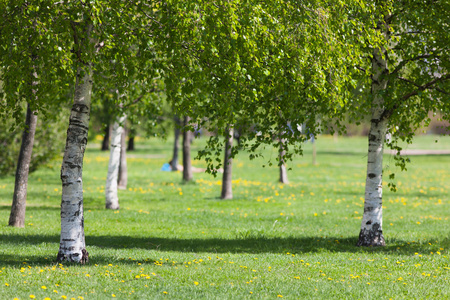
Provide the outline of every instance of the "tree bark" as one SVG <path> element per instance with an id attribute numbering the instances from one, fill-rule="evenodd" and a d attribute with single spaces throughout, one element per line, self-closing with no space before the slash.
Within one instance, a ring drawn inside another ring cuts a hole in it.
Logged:
<path id="1" fill-rule="evenodd" d="M 232 188 L 232 164 L 233 160 L 232 158 L 233 136 L 234 132 L 233 131 L 233 126 L 229 125 L 227 129 L 227 132 L 225 144 L 224 167 L 222 183 L 221 199 L 233 199 Z"/>
<path id="2" fill-rule="evenodd" d="M 111 132 L 111 126 L 112 125 L 108 124 L 107 125 L 104 132 L 104 137 L 102 142 L 101 151 L 108 151 L 109 149 L 110 138 Z"/>
<path id="3" fill-rule="evenodd" d="M 118 176 L 120 160 L 121 148 L 121 140 L 123 129 L 122 125 L 125 120 L 125 116 L 121 116 L 119 120 L 114 122 L 111 139 L 111 144 L 110 157 L 109 161 L 107 178 L 105 186 L 105 207 L 109 209 L 119 210 L 118 189 Z"/>
<path id="4" fill-rule="evenodd" d="M 174 140 L 173 155 L 171 160 L 170 163 L 172 171 L 178 171 L 178 161 L 179 143 L 179 139 L 181 131 L 180 129 L 181 121 L 179 118 L 180 117 L 175 116 L 174 119 L 175 124 L 174 135 Z"/>
<path id="5" fill-rule="evenodd" d="M 22 136 L 22 140 L 19 155 L 15 178 L 15 185 L 11 210 L 9 221 L 9 226 L 20 227 L 24 227 L 25 221 L 26 202 L 27 192 L 28 177 L 35 134 L 37 121 L 37 116 L 31 111 L 29 103 L 27 109 L 25 127 Z"/>
<path id="6" fill-rule="evenodd" d="M 127 147 L 127 151 L 134 151 L 135 149 L 135 136 L 129 136 Z"/>
<path id="7" fill-rule="evenodd" d="M 384 102 L 385 93 L 388 83 L 387 75 L 389 74 L 386 58 L 386 51 L 375 48 L 372 60 L 372 68 L 373 72 L 372 81 L 372 97 L 371 120 L 371 125 L 368 137 L 368 154 L 364 210 L 362 221 L 361 229 L 357 246 L 385 246 L 385 242 L 382 230 L 382 178 L 383 156 L 384 141 L 387 130 L 387 118 L 384 117 Z"/>
<path id="8" fill-rule="evenodd" d="M 127 173 L 127 169 L 126 148 L 126 136 L 127 130 L 124 128 L 122 132 L 121 140 L 120 161 L 119 169 L 118 182 L 118 188 L 123 190 L 127 188 L 127 180 L 128 178 Z"/>
<path id="9" fill-rule="evenodd" d="M 188 182 L 193 180 L 193 176 L 191 162 L 190 154 L 191 146 L 191 138 L 192 132 L 186 129 L 186 126 L 189 125 L 190 119 L 191 118 L 186 116 L 185 118 L 184 116 L 184 126 L 185 128 L 183 132 L 183 181 Z"/>
<path id="10" fill-rule="evenodd" d="M 316 165 L 316 159 L 317 153 L 316 148 L 315 137 L 314 140 L 312 142 L 312 165 Z"/>
<path id="11" fill-rule="evenodd" d="M 288 184 L 289 182 L 288 178 L 287 173 L 286 165 L 283 157 L 285 156 L 286 152 L 283 145 L 284 145 L 285 142 L 283 138 L 281 141 L 279 157 L 280 161 L 281 164 L 279 168 L 280 170 L 280 175 L 279 182 L 284 184 Z"/>
<path id="12" fill-rule="evenodd" d="M 66 261 L 84 264 L 88 262 L 88 254 L 85 243 L 84 226 L 83 197 L 82 171 L 84 154 L 88 138 L 88 134 L 93 78 L 92 66 L 90 62 L 79 62 L 77 71 L 73 104 L 69 121 L 69 126 L 67 133 L 66 145 L 61 170 L 62 189 L 61 212 L 61 229 L 60 246 L 56 261 Z M 80 49 L 85 51 L 89 51 L 91 40 L 92 23 L 89 19 L 85 25 L 83 38 L 81 42 Z"/>

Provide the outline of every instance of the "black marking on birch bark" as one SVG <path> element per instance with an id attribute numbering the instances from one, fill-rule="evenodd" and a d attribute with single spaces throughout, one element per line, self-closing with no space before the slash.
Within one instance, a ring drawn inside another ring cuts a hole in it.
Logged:
<path id="1" fill-rule="evenodd" d="M 71 119 L 70 122 L 70 126 L 72 126 L 79 129 L 80 128 L 84 129 L 85 131 L 86 132 L 87 132 L 89 128 L 87 127 L 89 126 L 84 125 L 84 122 L 77 119 Z"/>
<path id="2" fill-rule="evenodd" d="M 66 167 L 67 165 L 70 169 L 81 168 L 81 166 L 79 164 L 68 161 L 66 161 Z"/>
<path id="3" fill-rule="evenodd" d="M 58 252 L 56 260 L 58 262 L 63 261 L 65 260 L 65 256 L 62 252 Z"/>
<path id="4" fill-rule="evenodd" d="M 90 108 L 89 107 L 89 106 L 85 104 L 75 103 L 77 104 L 73 104 L 72 108 L 72 112 L 73 111 L 80 113 L 89 113 Z"/>
<path id="5" fill-rule="evenodd" d="M 370 212 L 374 210 L 374 207 L 364 207 L 364 212 Z"/>
<path id="6" fill-rule="evenodd" d="M 372 223 L 372 221 L 368 221 L 367 223 L 366 221 L 366 225 L 371 225 Z"/>
<path id="7" fill-rule="evenodd" d="M 370 142 L 371 140 L 372 142 L 377 140 L 377 137 L 375 135 L 369 134 L 369 138 L 368 136 Z"/>
<path id="8" fill-rule="evenodd" d="M 363 229 L 361 229 L 358 242 L 356 246 L 363 246 L 367 247 L 378 246 L 385 246 L 385 241 L 382 232 L 381 225 L 378 223 L 374 223 L 370 229 L 361 228 Z"/>
<path id="9" fill-rule="evenodd" d="M 376 177 L 377 177 L 377 175 L 373 173 L 369 173 L 368 176 L 368 177 L 372 179 Z"/>
<path id="10" fill-rule="evenodd" d="M 63 242 L 66 242 L 75 241 L 75 239 L 62 239 Z"/>

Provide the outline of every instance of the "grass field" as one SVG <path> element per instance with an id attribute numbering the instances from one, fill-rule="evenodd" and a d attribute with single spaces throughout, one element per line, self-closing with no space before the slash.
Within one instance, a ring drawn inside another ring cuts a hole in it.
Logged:
<path id="1" fill-rule="evenodd" d="M 92 143 L 86 153 L 84 168 L 85 230 L 90 262 L 84 266 L 54 263 L 59 246 L 61 185 L 59 177 L 59 161 L 55 161 L 52 168 L 43 168 L 30 176 L 25 229 L 7 227 L 14 183 L 13 177 L 0 178 L 0 299 L 7 299 L 175 299 L 412 299 L 450 299 L 449 250 L 450 246 L 449 205 L 450 155 L 428 156 L 413 156 L 406 172 L 396 174 L 398 192 L 384 191 L 384 230 L 387 246 L 382 248 L 356 248 L 363 207 L 367 141 L 363 138 L 338 138 L 323 136 L 317 140 L 317 165 L 311 165 L 311 144 L 305 144 L 305 154 L 289 163 L 289 185 L 279 185 L 277 167 L 260 167 L 266 162 L 261 159 L 249 161 L 243 153 L 233 163 L 233 200 L 220 200 L 220 178 L 214 178 L 207 174 L 194 174 L 195 183 L 182 185 L 180 172 L 161 172 L 160 167 L 171 158 L 171 141 L 154 140 L 137 142 L 137 151 L 129 153 L 129 189 L 119 192 L 121 211 L 104 210 L 104 189 L 109 153 L 98 151 L 99 146 Z M 437 144 L 434 136 L 420 136 L 409 149 L 450 149 L 450 138 L 440 138 Z M 395 171 L 393 158 L 385 155 L 386 172 Z M 277 151 L 269 149 L 263 151 L 266 160 L 276 158 Z M 197 148 L 205 142 L 200 140 L 193 144 Z M 204 167 L 204 163 L 196 161 L 193 166 Z"/>

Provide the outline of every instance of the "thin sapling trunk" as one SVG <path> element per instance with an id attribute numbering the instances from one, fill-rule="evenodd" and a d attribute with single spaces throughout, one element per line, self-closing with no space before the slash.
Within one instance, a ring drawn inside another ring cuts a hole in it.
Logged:
<path id="1" fill-rule="evenodd" d="M 27 189 L 29 169 L 31 161 L 32 152 L 37 121 L 37 116 L 31 111 L 29 103 L 27 109 L 25 127 L 22 135 L 22 139 L 15 178 L 15 183 L 12 206 L 9 221 L 9 226 L 20 227 L 24 227 L 25 221 L 26 202 L 27 194 Z"/>
<path id="2" fill-rule="evenodd" d="M 189 182 L 193 180 L 193 174 L 192 170 L 190 153 L 191 147 L 191 137 L 192 133 L 191 131 L 186 129 L 186 126 L 188 126 L 191 118 L 186 116 L 184 119 L 184 128 L 185 126 L 183 133 L 183 181 L 185 182 Z"/>
<path id="3" fill-rule="evenodd" d="M 222 183 L 221 199 L 233 199 L 232 188 L 232 163 L 233 159 L 232 158 L 233 136 L 233 127 L 228 125 L 226 136 L 225 144 L 224 167 Z"/>

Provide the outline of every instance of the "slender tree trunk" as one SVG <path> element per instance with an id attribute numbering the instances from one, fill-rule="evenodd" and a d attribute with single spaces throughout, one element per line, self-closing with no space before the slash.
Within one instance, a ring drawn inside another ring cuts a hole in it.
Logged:
<path id="1" fill-rule="evenodd" d="M 28 178 L 35 133 L 37 120 L 37 116 L 31 111 L 29 103 L 27 109 L 25 126 L 22 137 L 22 141 L 18 161 L 15 178 L 15 185 L 11 210 L 9 221 L 9 226 L 20 227 L 24 227 L 25 221 L 26 202 Z"/>
<path id="2" fill-rule="evenodd" d="M 170 163 L 172 171 L 178 171 L 178 163 L 179 143 L 179 139 L 181 131 L 180 129 L 181 121 L 179 118 L 180 117 L 175 116 L 174 119 L 175 124 L 174 135 L 174 140 L 173 155 Z"/>
<path id="3" fill-rule="evenodd" d="M 385 242 L 382 230 L 382 181 L 383 151 L 384 141 L 387 130 L 387 119 L 384 115 L 384 93 L 388 84 L 387 76 L 389 73 L 387 66 L 387 62 L 385 59 L 386 51 L 381 52 L 377 47 L 374 51 L 372 62 L 373 75 L 372 80 L 372 110 L 371 125 L 368 137 L 368 158 L 365 191 L 364 213 L 363 215 L 361 229 L 357 246 L 384 246 Z"/>
<path id="4" fill-rule="evenodd" d="M 227 129 L 227 134 L 225 144 L 224 167 L 222 183 L 221 199 L 233 199 L 232 188 L 232 163 L 233 159 L 232 158 L 233 136 L 233 126 L 229 125 Z"/>
<path id="5" fill-rule="evenodd" d="M 78 65 L 75 87 L 74 100 L 69 121 L 69 126 L 67 133 L 66 145 L 61 170 L 62 190 L 61 213 L 61 231 L 60 246 L 56 261 L 64 261 L 77 262 L 83 264 L 88 262 L 88 254 L 85 243 L 84 226 L 83 197 L 82 171 L 83 167 L 83 158 L 87 143 L 93 78 L 92 67 L 89 62 Z M 89 51 L 89 44 L 91 41 L 92 22 L 86 20 L 84 35 L 80 47 L 85 51 Z"/>
<path id="6" fill-rule="evenodd" d="M 102 142 L 101 151 L 105 151 L 109 150 L 110 137 L 111 133 L 111 126 L 112 125 L 108 124 L 107 125 L 104 132 L 104 137 Z"/>
<path id="7" fill-rule="evenodd" d="M 122 116 L 118 121 L 114 122 L 111 139 L 111 144 L 110 157 L 109 161 L 107 178 L 105 188 L 105 205 L 107 209 L 119 210 L 118 189 L 118 174 L 120 162 L 121 146 L 121 140 L 123 129 L 122 125 L 125 120 L 125 116 Z"/>
<path id="8" fill-rule="evenodd" d="M 130 127 L 128 131 L 128 138 L 127 151 L 134 151 L 135 149 L 135 139 L 136 131 L 132 124 L 130 122 Z"/>
<path id="9" fill-rule="evenodd" d="M 284 184 L 288 184 L 289 182 L 288 178 L 287 173 L 286 165 L 283 157 L 285 156 L 286 152 L 283 145 L 284 145 L 285 141 L 284 139 L 281 140 L 280 151 L 279 155 L 281 166 L 280 164 L 279 170 L 280 168 L 280 175 L 279 182 Z"/>
<path id="10" fill-rule="evenodd" d="M 316 159 L 317 153 L 316 148 L 315 137 L 312 142 L 312 165 L 316 165 Z"/>
<path id="11" fill-rule="evenodd" d="M 121 140 L 120 163 L 119 167 L 118 184 L 118 188 L 123 190 L 127 188 L 127 180 L 128 178 L 127 173 L 127 169 L 126 148 L 126 135 L 127 131 L 124 127 L 124 129 L 122 132 Z"/>
<path id="12" fill-rule="evenodd" d="M 183 132 L 183 181 L 188 182 L 193 180 L 193 176 L 191 162 L 190 154 L 191 146 L 191 138 L 192 132 L 188 130 L 185 129 Z M 189 123 L 190 121 L 190 117 L 185 116 L 187 117 L 184 117 L 184 124 L 185 128 Z"/>

